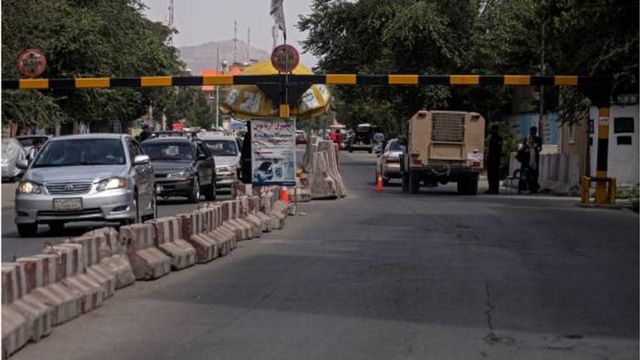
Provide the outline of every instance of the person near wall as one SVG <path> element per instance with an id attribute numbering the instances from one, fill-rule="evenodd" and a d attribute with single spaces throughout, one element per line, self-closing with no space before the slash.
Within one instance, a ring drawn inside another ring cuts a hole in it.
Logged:
<path id="1" fill-rule="evenodd" d="M 489 189 L 484 194 L 499 194 L 499 178 L 501 161 L 502 145 L 502 138 L 499 133 L 499 126 L 495 124 L 491 126 L 487 162 L 487 176 L 489 185 Z"/>
<path id="2" fill-rule="evenodd" d="M 540 153 L 542 149 L 542 139 L 537 135 L 538 129 L 534 126 L 530 128 L 529 136 L 525 138 L 523 142 L 524 148 L 528 153 L 528 168 L 529 172 L 528 177 L 528 188 L 531 193 L 537 193 L 539 189 L 539 185 L 538 181 L 539 171 Z"/>

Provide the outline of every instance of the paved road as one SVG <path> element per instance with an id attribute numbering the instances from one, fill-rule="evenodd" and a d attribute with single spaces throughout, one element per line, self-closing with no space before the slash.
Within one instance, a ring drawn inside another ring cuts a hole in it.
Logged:
<path id="1" fill-rule="evenodd" d="M 25 256 L 35 254 L 40 252 L 46 242 L 54 244 L 59 242 L 67 238 L 80 235 L 92 229 L 115 224 L 99 222 L 93 223 L 73 223 L 67 224 L 63 234 L 54 234 L 49 231 L 46 225 L 40 226 L 38 236 L 33 238 L 23 238 L 19 237 L 14 221 L 14 194 L 16 183 L 9 184 L 5 182 L 2 187 L 2 261 L 10 261 L 15 257 Z M 197 205 L 191 204 L 180 198 L 168 198 L 170 199 L 160 201 L 158 210 L 159 216 L 166 216 L 191 211 L 197 207 Z M 219 199 L 229 199 L 229 194 L 219 194 Z"/>
<path id="2" fill-rule="evenodd" d="M 571 199 L 489 196 L 466 197 L 455 195 L 453 187 L 424 191 L 415 197 L 401 192 L 398 186 L 387 187 L 383 193 L 375 193 L 371 184 L 374 156 L 359 154 L 342 154 L 341 169 L 351 195 L 342 201 L 319 201 L 301 205 L 306 215 L 288 219 L 287 229 L 242 244 L 230 256 L 152 282 L 140 283 L 118 292 L 105 306 L 57 329 L 49 337 L 20 351 L 13 359 L 228 359 L 634 359 L 638 358 L 638 215 L 625 210 L 613 211 L 577 208 Z"/>

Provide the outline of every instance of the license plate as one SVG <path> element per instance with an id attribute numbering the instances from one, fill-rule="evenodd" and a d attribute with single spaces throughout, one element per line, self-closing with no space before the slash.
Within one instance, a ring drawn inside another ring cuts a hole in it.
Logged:
<path id="1" fill-rule="evenodd" d="M 53 209 L 56 210 L 65 211 L 82 209 L 82 199 L 80 198 L 64 198 L 60 199 L 53 199 Z"/>

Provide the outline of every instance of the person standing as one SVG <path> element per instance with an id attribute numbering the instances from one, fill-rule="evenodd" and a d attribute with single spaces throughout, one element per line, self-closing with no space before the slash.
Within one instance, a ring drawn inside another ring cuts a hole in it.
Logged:
<path id="1" fill-rule="evenodd" d="M 484 194 L 499 194 L 499 179 L 502 150 L 502 138 L 499 133 L 499 126 L 495 124 L 491 126 L 487 162 L 487 176 L 489 185 L 489 189 Z"/>
<path id="2" fill-rule="evenodd" d="M 138 138 L 138 142 L 142 142 L 148 138 L 152 135 L 150 131 L 149 126 L 146 124 L 143 125 L 143 130 L 139 136 Z"/>
<path id="3" fill-rule="evenodd" d="M 531 193 L 537 193 L 539 189 L 538 179 L 539 173 L 539 167 L 540 153 L 542 149 L 542 140 L 537 134 L 538 128 L 534 126 L 530 128 L 529 136 L 524 140 L 523 144 L 529 152 L 528 161 L 528 168 L 529 172 L 528 177 L 528 188 Z"/>
<path id="4" fill-rule="evenodd" d="M 43 143 L 43 140 L 39 138 L 35 138 L 32 143 L 31 149 L 30 149 L 28 154 L 27 155 L 27 159 L 29 162 L 33 161 L 38 153 L 42 147 Z"/>

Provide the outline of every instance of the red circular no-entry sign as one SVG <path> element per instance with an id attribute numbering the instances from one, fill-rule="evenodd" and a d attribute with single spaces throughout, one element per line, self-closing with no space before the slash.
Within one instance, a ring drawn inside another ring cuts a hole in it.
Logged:
<path id="1" fill-rule="evenodd" d="M 32 78 L 40 76 L 46 69 L 47 63 L 45 55 L 38 49 L 26 49 L 19 55 L 18 60 L 18 70 L 23 76 Z"/>
<path id="2" fill-rule="evenodd" d="M 300 58 L 297 50 L 293 46 L 286 44 L 281 45 L 273 49 L 271 56 L 271 62 L 274 67 L 280 72 L 285 73 L 289 73 L 298 66 Z"/>

